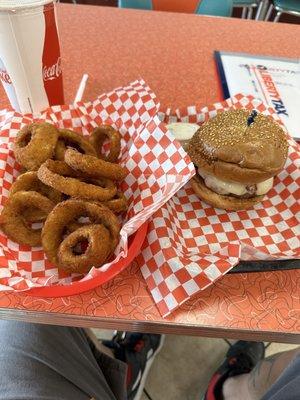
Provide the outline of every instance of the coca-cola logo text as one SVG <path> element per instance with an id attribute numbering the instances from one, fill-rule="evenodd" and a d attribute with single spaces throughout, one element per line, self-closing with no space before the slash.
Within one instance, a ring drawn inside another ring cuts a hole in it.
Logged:
<path id="1" fill-rule="evenodd" d="M 5 83 L 10 84 L 12 83 L 9 75 L 6 70 L 4 70 L 0 68 L 0 80 Z"/>
<path id="2" fill-rule="evenodd" d="M 49 67 L 45 66 L 43 66 L 43 80 L 46 81 L 55 79 L 60 76 L 62 72 L 61 65 L 61 59 L 59 56 L 56 63 Z"/>

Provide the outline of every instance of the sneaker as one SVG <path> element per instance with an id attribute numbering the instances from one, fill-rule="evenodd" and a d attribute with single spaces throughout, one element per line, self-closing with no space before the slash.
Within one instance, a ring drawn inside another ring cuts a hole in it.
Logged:
<path id="1" fill-rule="evenodd" d="M 153 361 L 155 357 L 161 349 L 163 345 L 164 339 L 164 335 L 121 332 L 116 332 L 116 333 L 111 341 L 102 341 L 103 345 L 113 350 L 114 354 L 116 358 L 125 362 L 128 366 L 127 379 L 127 394 L 128 400 L 139 400 L 143 392 L 147 376 L 150 370 Z"/>
<path id="2" fill-rule="evenodd" d="M 223 363 L 213 375 L 208 385 L 208 388 L 203 400 L 223 400 L 222 388 L 225 381 L 228 377 L 230 377 L 250 372 L 260 360 L 264 358 L 265 351 L 264 344 L 261 342 L 238 341 L 234 345 L 230 346 Z"/>

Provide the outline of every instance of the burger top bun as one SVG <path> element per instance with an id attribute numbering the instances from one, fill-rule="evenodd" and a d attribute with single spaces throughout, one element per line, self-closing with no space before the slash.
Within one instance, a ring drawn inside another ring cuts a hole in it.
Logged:
<path id="1" fill-rule="evenodd" d="M 234 181 L 246 184 L 253 184 L 261 182 L 276 175 L 283 167 L 287 157 L 288 149 L 288 145 L 285 133 L 281 127 L 272 118 L 246 110 L 232 110 L 217 114 L 217 116 L 204 123 L 189 142 L 187 150 L 195 166 L 221 179 L 228 181 Z"/>

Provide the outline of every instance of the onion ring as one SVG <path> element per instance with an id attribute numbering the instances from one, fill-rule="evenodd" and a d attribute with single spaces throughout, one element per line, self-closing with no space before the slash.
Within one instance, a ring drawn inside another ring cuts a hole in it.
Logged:
<path id="1" fill-rule="evenodd" d="M 112 199 L 116 193 L 117 189 L 114 183 L 107 179 L 103 179 L 95 181 L 92 183 L 86 183 L 83 179 L 81 174 L 81 179 L 77 172 L 77 178 L 73 178 L 76 176 L 76 172 L 63 162 L 51 160 L 47 160 L 38 170 L 38 177 L 43 183 L 63 193 L 72 197 L 83 199 L 101 201 L 106 201 Z"/>
<path id="2" fill-rule="evenodd" d="M 37 170 L 42 163 L 53 156 L 58 137 L 58 130 L 53 125 L 46 123 L 33 123 L 26 126 L 19 131 L 15 140 L 14 149 L 16 160 L 24 167 L 28 170 Z"/>
<path id="3" fill-rule="evenodd" d="M 103 265 L 111 253 L 110 236 L 109 230 L 102 225 L 98 224 L 89 225 L 80 227 L 66 237 L 59 246 L 58 253 L 58 260 L 59 268 L 67 272 L 86 273 L 93 266 Z M 84 241 L 88 243 L 86 249 L 82 254 L 75 254 L 73 249 Z"/>
<path id="4" fill-rule="evenodd" d="M 54 206 L 53 202 L 41 194 L 33 191 L 19 191 L 9 198 L 2 211 L 0 218 L 0 225 L 4 233 L 12 240 L 18 243 L 33 246 L 33 247 L 41 245 L 41 229 L 36 230 L 30 227 L 24 218 L 22 213 L 29 207 L 41 210 L 48 215 Z"/>
<path id="5" fill-rule="evenodd" d="M 116 162 L 119 158 L 121 147 L 121 136 L 119 132 L 112 127 L 108 125 L 102 125 L 96 128 L 95 128 L 90 137 L 90 141 L 93 145 L 97 153 L 97 156 L 102 159 L 109 162 Z M 102 148 L 104 143 L 107 138 L 110 142 L 110 148 L 109 153 L 106 157 L 102 152 Z"/>
<path id="6" fill-rule="evenodd" d="M 39 193 L 46 197 L 50 200 L 55 204 L 62 201 L 62 194 L 50 187 L 42 183 L 38 178 L 36 171 L 28 171 L 18 176 L 17 180 L 13 183 L 10 189 L 10 197 L 16 193 L 20 191 L 34 191 Z M 29 208 L 23 211 L 24 218 L 29 222 L 36 222 L 45 220 L 47 216 L 43 210 L 35 208 Z"/>
<path id="7" fill-rule="evenodd" d="M 81 154 L 75 150 L 71 149 L 67 149 L 65 153 L 65 161 L 69 166 L 78 171 L 90 177 L 95 178 L 102 178 L 102 177 L 118 181 L 123 180 L 126 176 L 127 173 L 125 169 L 118 164 L 111 163 L 95 157 L 89 155 L 85 155 Z"/>
<path id="8" fill-rule="evenodd" d="M 108 208 L 114 213 L 116 214 L 121 213 L 127 210 L 128 208 L 128 203 L 126 198 L 124 194 L 123 193 L 118 191 L 116 195 L 115 195 L 113 199 L 106 202 L 92 202 L 98 205 L 107 207 Z M 74 221 L 76 222 L 71 222 L 67 227 L 67 232 L 70 233 L 81 227 L 90 225 L 93 223 L 90 221 Z"/>
<path id="9" fill-rule="evenodd" d="M 116 216 L 107 208 L 98 204 L 88 202 L 80 200 L 68 200 L 55 206 L 51 213 L 49 214 L 42 231 L 42 244 L 45 252 L 50 262 L 59 267 L 60 267 L 59 258 L 60 260 L 62 249 L 59 254 L 60 246 L 64 239 L 64 234 L 69 225 L 75 222 L 81 217 L 89 217 L 89 218 L 93 225 L 103 225 L 109 232 L 109 237 L 110 253 L 112 253 L 118 244 L 119 239 L 120 225 Z M 74 240 L 72 235 L 71 240 L 64 243 L 67 248 Z M 74 233 L 81 229 L 90 227 L 92 225 L 87 225 L 75 230 Z M 76 269 L 76 264 L 72 266 L 74 272 Z M 68 269 L 72 268 L 68 263 Z M 93 267 L 93 263 L 88 265 Z"/>
<path id="10" fill-rule="evenodd" d="M 114 198 L 108 201 L 101 203 L 104 205 L 109 208 L 109 209 L 115 213 L 120 213 L 126 211 L 128 208 L 128 204 L 127 200 L 125 196 L 122 192 L 118 191 Z"/>
<path id="11" fill-rule="evenodd" d="M 93 146 L 88 139 L 81 135 L 73 131 L 66 129 L 59 129 L 58 140 L 55 150 L 54 159 L 64 161 L 65 150 L 69 147 L 77 149 L 80 153 L 85 154 L 96 156 L 96 152 Z"/>

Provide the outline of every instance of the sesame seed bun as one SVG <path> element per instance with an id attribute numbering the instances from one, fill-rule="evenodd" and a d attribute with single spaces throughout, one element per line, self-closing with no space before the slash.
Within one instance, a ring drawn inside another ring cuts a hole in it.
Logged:
<path id="1" fill-rule="evenodd" d="M 258 113 L 250 125 L 246 124 L 251 113 L 249 110 L 232 110 L 217 114 L 217 116 L 204 123 L 194 135 L 190 141 L 187 150 L 195 166 L 223 180 L 236 182 L 244 184 L 255 184 L 268 179 L 276 175 L 283 167 L 287 159 L 288 145 L 285 133 L 281 127 L 270 117 Z"/>
<path id="2" fill-rule="evenodd" d="M 264 196 L 256 196 L 249 198 L 242 198 L 224 195 L 221 195 L 213 191 L 206 186 L 202 178 L 198 174 L 191 179 L 191 184 L 196 195 L 202 200 L 216 208 L 224 209 L 230 211 L 245 210 L 253 207 L 254 205 L 262 200 Z"/>

